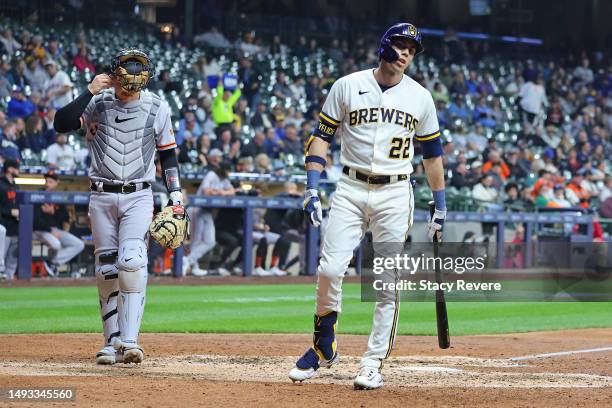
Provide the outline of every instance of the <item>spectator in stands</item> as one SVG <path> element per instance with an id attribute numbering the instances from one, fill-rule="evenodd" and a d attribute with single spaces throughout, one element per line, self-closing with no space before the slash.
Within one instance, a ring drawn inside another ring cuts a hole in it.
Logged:
<path id="1" fill-rule="evenodd" d="M 547 184 L 543 184 L 545 185 L 542 185 L 538 192 L 538 194 L 535 200 L 535 203 L 537 207 L 547 207 L 549 202 L 554 199 L 554 193 L 552 188 Z"/>
<path id="2" fill-rule="evenodd" d="M 5 61 L 0 60 L 0 98 L 4 99 L 10 96 L 12 90 L 12 86 L 7 77 L 7 75 L 10 69 L 10 65 Z"/>
<path id="3" fill-rule="evenodd" d="M 450 118 L 455 119 L 457 118 L 462 120 L 467 123 L 470 117 L 470 114 L 468 110 L 465 105 L 464 97 L 460 93 L 453 96 L 453 100 L 450 104 L 447 110 Z"/>
<path id="4" fill-rule="evenodd" d="M 45 63 L 45 68 L 49 77 L 45 84 L 44 93 L 50 107 L 52 107 L 57 110 L 71 102 L 73 100 L 72 93 L 73 85 L 67 73 L 58 69 L 56 62 L 52 60 L 47 60 Z"/>
<path id="5" fill-rule="evenodd" d="M 17 139 L 16 132 L 17 134 L 16 126 L 14 121 L 8 121 L 2 129 L 2 137 L 0 143 L 0 157 L 18 162 L 22 161 L 21 160 L 21 153 L 19 148 L 17 144 Z"/>
<path id="6" fill-rule="evenodd" d="M 74 148 L 68 144 L 68 138 L 66 134 L 62 133 L 58 133 L 56 136 L 56 142 L 47 148 L 47 163 L 48 167 L 54 169 L 71 170 L 76 167 L 75 154 Z"/>
<path id="7" fill-rule="evenodd" d="M 293 96 L 292 92 L 287 83 L 287 79 L 285 73 L 279 70 L 276 77 L 276 82 L 272 90 L 273 95 L 282 100 L 292 98 Z"/>
<path id="8" fill-rule="evenodd" d="M 211 146 L 211 142 L 210 138 L 208 134 L 203 134 L 198 140 L 198 161 L 201 166 L 208 167 L 208 156 Z"/>
<path id="9" fill-rule="evenodd" d="M 264 148 L 266 155 L 273 159 L 278 157 L 283 148 L 283 142 L 277 134 L 274 128 L 270 128 L 266 130 L 266 138 L 264 144 Z"/>
<path id="10" fill-rule="evenodd" d="M 196 119 L 195 113 L 192 111 L 185 111 L 182 118 L 179 122 L 179 128 L 177 132 L 175 137 L 176 143 L 180 146 L 184 141 L 186 132 L 190 132 L 191 136 L 197 139 L 204 133 Z"/>
<path id="11" fill-rule="evenodd" d="M 483 175 L 480 179 L 478 183 L 473 187 L 472 194 L 473 198 L 482 202 L 489 203 L 493 203 L 497 202 L 499 195 L 497 190 L 492 187 L 493 179 L 491 175 Z"/>
<path id="12" fill-rule="evenodd" d="M 16 198 L 16 194 L 17 188 L 15 182 L 15 178 L 19 176 L 19 162 L 10 159 L 4 160 L 4 174 L 0 179 L 0 222 L 6 230 L 6 236 L 4 244 L 4 253 L 0 254 L 4 258 L 5 274 L 8 280 L 12 280 L 14 275 L 17 270 L 18 258 L 17 254 L 19 209 Z"/>
<path id="13" fill-rule="evenodd" d="M 216 89 L 217 93 L 212 104 L 212 116 L 214 121 L 218 127 L 218 136 L 222 130 L 230 126 L 234 119 L 233 106 L 240 98 L 242 93 L 240 87 L 237 87 L 233 92 L 224 88 L 223 78 L 221 75 L 218 80 L 218 84 Z"/>
<path id="14" fill-rule="evenodd" d="M 46 51 L 43 45 L 43 39 L 42 35 L 34 35 L 29 43 L 26 45 L 25 50 L 27 54 L 32 55 L 36 58 L 42 61 L 47 59 Z"/>
<path id="15" fill-rule="evenodd" d="M 231 48 L 232 45 L 228 39 L 219 31 L 217 27 L 213 25 L 210 30 L 204 33 L 195 36 L 193 40 L 195 44 L 200 44 L 208 46 L 215 48 Z"/>
<path id="16" fill-rule="evenodd" d="M 479 82 L 478 75 L 477 71 L 473 70 L 470 70 L 468 79 L 465 82 L 465 83 L 467 90 L 466 94 L 467 93 L 474 95 L 478 94 L 479 90 Z"/>
<path id="17" fill-rule="evenodd" d="M 219 149 L 213 148 L 209 151 L 209 152 L 207 156 L 208 166 L 206 170 L 211 170 L 220 168 L 221 164 L 223 161 L 223 154 Z"/>
<path id="18" fill-rule="evenodd" d="M 462 72 L 458 70 L 455 74 L 455 79 L 454 77 L 453 82 L 451 85 L 451 94 L 457 94 L 464 95 L 468 93 L 468 88 L 466 83 L 465 82 L 465 77 L 464 77 Z"/>
<path id="19" fill-rule="evenodd" d="M 86 70 L 86 69 L 90 71 L 92 75 L 95 75 L 96 70 L 94 65 L 90 58 L 89 59 L 88 51 L 86 47 L 81 47 L 78 52 L 78 54 L 74 57 L 73 61 L 73 65 L 77 70 L 82 72 Z"/>
<path id="20" fill-rule="evenodd" d="M 295 101 L 298 102 L 306 99 L 307 95 L 306 94 L 306 87 L 305 89 L 306 81 L 302 75 L 297 75 L 289 86 L 290 93 Z"/>
<path id="21" fill-rule="evenodd" d="M 440 101 L 444 101 L 447 105 L 450 101 L 450 98 L 448 94 L 448 90 L 446 88 L 440 81 L 436 81 L 434 84 L 431 94 L 434 101 L 435 102 Z"/>
<path id="22" fill-rule="evenodd" d="M 263 76 L 259 71 L 252 67 L 252 61 L 248 58 L 245 57 L 240 60 L 240 67 L 238 73 L 239 80 L 244 84 L 243 91 L 245 97 L 248 101 L 248 106 L 253 107 L 258 106 L 260 98 L 260 90 Z"/>
<path id="23" fill-rule="evenodd" d="M 588 58 L 584 57 L 581 61 L 581 65 L 576 68 L 573 73 L 574 77 L 578 80 L 575 86 L 586 85 L 592 83 L 594 80 L 594 74 L 590 67 L 590 62 Z"/>
<path id="24" fill-rule="evenodd" d="M 36 110 L 36 106 L 29 100 L 24 96 L 23 89 L 19 86 L 15 86 L 13 90 L 12 96 L 8 104 L 7 110 L 7 114 L 9 118 L 24 118 L 33 114 Z"/>
<path id="25" fill-rule="evenodd" d="M 497 174 L 502 182 L 506 180 L 511 175 L 510 170 L 506 164 L 501 158 L 500 153 L 496 150 L 490 150 L 488 156 L 488 160 L 483 166 L 483 171 L 485 174 L 491 172 L 494 166 L 500 167 L 493 173 Z"/>
<path id="26" fill-rule="evenodd" d="M 12 68 L 7 74 L 7 78 L 10 83 L 13 87 L 13 89 L 17 88 L 24 89 L 29 83 L 27 79 L 24 74 L 26 65 L 23 59 L 19 58 L 15 58 L 12 63 Z"/>
<path id="27" fill-rule="evenodd" d="M 604 186 L 601 190 L 599 197 L 600 198 L 600 202 L 605 202 L 608 198 L 612 197 L 612 175 L 607 174 L 605 178 Z"/>
<path id="28" fill-rule="evenodd" d="M 565 188 L 562 184 L 557 184 L 554 188 L 553 198 L 549 201 L 547 205 L 548 207 L 563 208 L 569 208 L 573 206 L 565 197 Z"/>
<path id="29" fill-rule="evenodd" d="M 218 149 L 222 152 L 224 156 L 228 155 L 231 149 L 232 145 L 232 135 L 230 129 L 226 129 L 221 131 L 217 140 L 212 143 L 212 148 Z"/>
<path id="30" fill-rule="evenodd" d="M 179 147 L 178 161 L 183 164 L 188 163 L 195 165 L 199 164 L 198 156 L 199 152 L 198 153 L 197 139 L 192 135 L 190 131 L 185 131 L 183 135 L 183 143 Z"/>
<path id="31" fill-rule="evenodd" d="M 31 87 L 33 92 L 43 93 L 45 88 L 45 84 L 49 77 L 46 71 L 41 64 L 40 61 L 32 56 L 25 57 L 26 67 L 24 71 L 24 75 Z"/>
<path id="32" fill-rule="evenodd" d="M 491 74 L 487 72 L 483 75 L 483 79 L 479 82 L 478 87 L 478 93 L 483 96 L 493 95 L 495 92 L 495 87 L 493 78 Z"/>
<path id="33" fill-rule="evenodd" d="M 242 151 L 241 156 L 249 156 L 253 158 L 257 156 L 262 153 L 265 153 L 265 144 L 266 138 L 265 134 L 261 131 L 257 131 L 254 136 L 249 143 L 242 146 Z"/>
<path id="34" fill-rule="evenodd" d="M 450 182 L 451 186 L 456 187 L 454 188 L 460 189 L 466 187 L 472 187 L 473 183 L 466 165 L 465 163 L 458 163 L 454 170 L 452 172 L 452 177 Z"/>
<path id="35" fill-rule="evenodd" d="M 50 137 L 54 136 L 54 132 L 43 132 L 43 121 L 40 116 L 32 115 L 26 119 L 26 136 L 18 140 L 20 150 L 31 149 L 33 153 L 39 154 L 42 150 L 46 149 L 51 143 Z"/>
<path id="36" fill-rule="evenodd" d="M 283 142 L 283 147 L 282 149 L 283 153 L 288 154 L 294 155 L 298 157 L 304 154 L 304 147 L 302 141 L 298 137 L 297 129 L 294 125 L 290 124 L 285 126 L 285 139 Z"/>
<path id="37" fill-rule="evenodd" d="M 494 117 L 493 111 L 486 101 L 485 97 L 480 97 L 474 109 L 473 114 L 473 121 L 481 124 L 486 127 L 491 128 L 495 128 L 497 124 Z"/>
<path id="38" fill-rule="evenodd" d="M 270 158 L 264 153 L 261 153 L 255 157 L 255 172 L 262 174 L 269 174 L 272 170 L 272 166 L 270 162 Z"/>
<path id="39" fill-rule="evenodd" d="M 548 105 L 548 102 L 542 76 L 537 78 L 537 79 L 529 77 L 520 89 L 518 95 L 520 99 L 519 105 L 520 105 L 522 112 L 522 120 L 524 125 L 526 125 L 525 132 L 527 134 L 533 134 L 535 131 L 539 117 L 544 111 L 545 106 Z"/>
<path id="40" fill-rule="evenodd" d="M 15 52 L 21 49 L 22 45 L 13 37 L 12 30 L 5 28 L 0 37 L 0 42 L 5 50 L 9 57 L 15 54 Z"/>
<path id="41" fill-rule="evenodd" d="M 252 55 L 257 54 L 261 52 L 261 47 L 255 44 L 255 36 L 253 31 L 248 31 L 243 34 L 242 39 L 237 45 L 238 50 L 239 50 L 245 55 Z"/>
<path id="42" fill-rule="evenodd" d="M 506 158 L 505 162 L 509 171 L 509 174 L 514 178 L 520 180 L 524 178 L 529 174 L 530 168 L 530 160 L 523 161 L 519 159 L 519 151 L 513 148 L 507 151 Z"/>
<path id="43" fill-rule="evenodd" d="M 257 105 L 257 109 L 255 113 L 251 119 L 251 126 L 257 129 L 264 128 L 271 128 L 273 124 L 271 120 L 270 116 L 267 111 L 267 108 L 264 102 L 259 102 Z"/>
<path id="44" fill-rule="evenodd" d="M 58 39 L 54 34 L 49 39 L 46 48 L 46 52 L 47 58 L 52 59 L 58 63 L 59 65 L 64 67 L 68 65 L 68 63 L 64 55 L 64 51 L 63 47 L 59 44 Z"/>
<path id="45" fill-rule="evenodd" d="M 503 202 L 506 209 L 514 211 L 524 211 L 523 203 L 519 195 L 519 190 L 517 184 L 512 182 L 505 185 L 504 190 L 506 197 Z"/>
<path id="46" fill-rule="evenodd" d="M 34 237 L 44 243 L 49 249 L 49 255 L 43 262 L 48 275 L 53 276 L 58 276 L 58 267 L 67 263 L 83 251 L 84 247 L 83 241 L 66 230 L 66 226 L 70 225 L 70 218 L 65 206 L 51 203 L 44 203 L 34 207 Z M 45 186 L 43 191 L 50 192 L 55 191 L 59 183 L 59 178 L 55 172 L 50 171 L 45 174 Z"/>

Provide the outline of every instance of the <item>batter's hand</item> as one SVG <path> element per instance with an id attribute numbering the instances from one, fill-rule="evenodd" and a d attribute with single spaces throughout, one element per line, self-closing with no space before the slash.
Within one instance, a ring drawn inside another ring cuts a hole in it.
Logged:
<path id="1" fill-rule="evenodd" d="M 442 242 L 442 232 L 444 224 L 444 221 L 446 217 L 446 210 L 441 210 L 435 209 L 434 213 L 431 217 L 428 224 L 428 236 L 430 240 L 433 240 L 434 235 L 437 233 L 438 241 Z"/>
<path id="2" fill-rule="evenodd" d="M 98 94 L 100 92 L 105 89 L 110 88 L 113 86 L 111 77 L 107 74 L 100 74 L 95 76 L 91 83 L 88 86 L 89 91 L 94 95 Z"/>
<path id="3" fill-rule="evenodd" d="M 308 220 L 315 228 L 320 226 L 322 219 L 322 208 L 320 200 L 318 195 L 318 191 L 314 189 L 310 189 L 305 191 L 303 205 L 303 209 L 306 214 Z"/>

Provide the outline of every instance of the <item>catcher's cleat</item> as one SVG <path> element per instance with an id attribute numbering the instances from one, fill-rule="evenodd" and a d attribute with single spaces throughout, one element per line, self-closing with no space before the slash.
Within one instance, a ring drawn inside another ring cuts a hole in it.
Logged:
<path id="1" fill-rule="evenodd" d="M 116 363 L 119 363 L 123 361 L 123 354 L 120 350 L 116 350 L 112 345 L 105 345 L 96 355 L 96 363 L 102 365 L 112 365 Z"/>
<path id="2" fill-rule="evenodd" d="M 115 343 L 115 350 L 120 350 L 123 354 L 123 363 L 127 364 L 131 363 L 140 364 L 144 359 L 144 353 L 143 349 L 139 345 L 135 343 L 125 342 L 119 342 Z"/>
<path id="3" fill-rule="evenodd" d="M 333 311 L 324 316 L 314 316 L 314 323 L 313 346 L 296 362 L 296 366 L 290 371 L 289 376 L 292 381 L 303 381 L 314 376 L 319 367 L 324 367 L 329 368 L 339 361 L 339 355 L 337 351 L 337 342 L 335 338 L 336 325 L 337 321 L 337 312 Z"/>
<path id="4" fill-rule="evenodd" d="M 384 385 L 383 379 L 378 369 L 370 367 L 362 367 L 359 372 L 354 381 L 354 390 L 370 390 L 379 388 Z"/>

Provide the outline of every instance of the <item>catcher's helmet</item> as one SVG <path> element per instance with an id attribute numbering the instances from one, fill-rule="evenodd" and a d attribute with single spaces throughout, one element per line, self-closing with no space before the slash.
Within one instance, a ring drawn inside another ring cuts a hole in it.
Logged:
<path id="1" fill-rule="evenodd" d="M 382 58 L 389 62 L 395 62 L 399 57 L 398 53 L 392 48 L 392 37 L 404 37 L 413 40 L 416 44 L 416 51 L 415 56 L 424 51 L 421 40 L 421 34 L 415 26 L 409 23 L 397 23 L 389 28 L 384 34 L 381 39 L 379 49 L 379 60 Z"/>
<path id="2" fill-rule="evenodd" d="M 136 48 L 127 48 L 120 51 L 113 59 L 111 63 L 111 72 L 119 81 L 121 87 L 125 92 L 132 93 L 137 92 L 146 87 L 150 79 L 154 76 L 155 72 L 154 67 L 150 59 L 146 53 Z"/>

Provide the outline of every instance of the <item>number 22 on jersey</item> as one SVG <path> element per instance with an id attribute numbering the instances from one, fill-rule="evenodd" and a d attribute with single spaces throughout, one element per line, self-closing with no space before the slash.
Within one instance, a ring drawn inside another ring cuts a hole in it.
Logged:
<path id="1" fill-rule="evenodd" d="M 412 141 L 411 135 L 406 137 L 395 137 L 391 139 L 391 147 L 389 153 L 389 158 L 394 159 L 410 159 L 410 149 Z"/>

